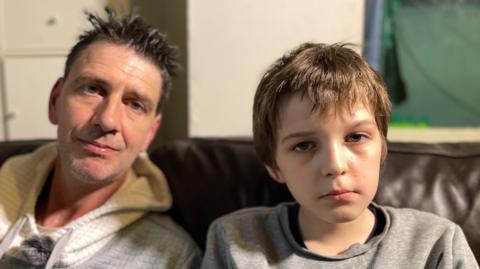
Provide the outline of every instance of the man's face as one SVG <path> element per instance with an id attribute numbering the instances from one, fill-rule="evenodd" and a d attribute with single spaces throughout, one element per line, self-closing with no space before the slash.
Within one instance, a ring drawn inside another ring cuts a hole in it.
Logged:
<path id="1" fill-rule="evenodd" d="M 59 80 L 52 90 L 49 107 L 49 117 L 51 122 L 58 125 L 58 143 L 60 160 L 64 174 L 84 181 L 91 184 L 105 184 L 123 176 L 140 152 L 146 150 L 160 124 L 161 116 L 156 114 L 156 108 L 161 92 L 161 77 L 159 69 L 147 59 L 140 55 L 130 48 L 105 42 L 96 42 L 87 47 L 74 62 L 67 77 Z"/>
<path id="2" fill-rule="evenodd" d="M 353 221 L 365 213 L 376 192 L 378 184 L 382 147 L 382 138 L 375 122 L 374 116 L 369 109 L 362 105 L 355 106 L 350 113 L 337 110 L 330 110 L 320 116 L 318 112 L 312 112 L 312 102 L 295 95 L 281 106 L 280 121 L 280 127 L 278 131 L 275 156 L 278 168 L 268 168 L 271 175 L 279 182 L 285 183 L 300 206 L 300 223 L 317 223 L 321 222 L 330 224 L 343 223 Z"/>

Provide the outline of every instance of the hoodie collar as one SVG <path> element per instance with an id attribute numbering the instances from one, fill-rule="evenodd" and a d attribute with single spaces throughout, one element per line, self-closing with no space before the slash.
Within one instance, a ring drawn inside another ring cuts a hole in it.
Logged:
<path id="1" fill-rule="evenodd" d="M 31 154 L 14 158 L 3 166 L 0 172 L 0 180 L 2 184 L 8 180 L 13 183 L 6 186 L 0 193 L 0 197 L 2 192 L 11 192 L 18 194 L 8 199 L 0 198 L 1 203 L 5 205 L 4 210 L 0 209 L 0 237 L 6 234 L 5 224 L 9 227 L 21 220 L 21 216 L 27 215 L 31 221 L 27 221 L 31 231 L 42 234 L 47 234 L 54 239 L 56 246 L 62 241 L 62 245 L 50 259 L 54 258 L 58 266 L 69 266 L 79 264 L 90 257 L 108 242 L 118 231 L 139 218 L 148 212 L 163 212 L 169 209 L 172 203 L 170 191 L 164 175 L 149 159 L 146 155 L 137 158 L 128 173 L 127 178 L 118 191 L 101 206 L 63 227 L 52 229 L 46 229 L 35 224 L 34 211 L 36 200 L 57 157 L 57 143 L 52 143 L 41 147 Z M 8 174 L 8 178 L 4 178 L 4 174 Z"/>

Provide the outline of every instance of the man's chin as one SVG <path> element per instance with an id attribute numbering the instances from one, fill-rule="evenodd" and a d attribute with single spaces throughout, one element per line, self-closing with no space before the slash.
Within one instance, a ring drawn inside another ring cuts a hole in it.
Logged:
<path id="1" fill-rule="evenodd" d="M 122 173 L 116 173 L 112 172 L 112 169 L 108 169 L 108 167 L 97 165 L 93 165 L 81 162 L 79 163 L 77 162 L 72 165 L 71 169 L 76 178 L 76 180 L 80 181 L 85 184 L 93 185 L 97 185 L 101 186 L 106 185 L 114 181 L 120 177 Z"/>
<path id="2" fill-rule="evenodd" d="M 122 177 L 126 172 L 130 166 L 120 162 L 118 158 L 110 159 L 112 158 L 107 158 L 107 159 L 89 155 L 87 156 L 76 151 L 67 152 L 59 150 L 62 168 L 66 176 L 70 177 L 70 180 L 74 182 L 76 181 L 83 184 L 94 185 L 101 187 L 110 183 Z M 122 167 L 127 167 L 127 169 L 122 169 Z"/>

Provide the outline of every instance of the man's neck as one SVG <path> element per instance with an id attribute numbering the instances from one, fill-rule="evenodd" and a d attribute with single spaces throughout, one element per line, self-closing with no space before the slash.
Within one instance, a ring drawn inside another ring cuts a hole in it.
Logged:
<path id="1" fill-rule="evenodd" d="M 60 162 L 57 160 L 53 173 L 50 179 L 46 181 L 42 191 L 37 200 L 35 211 L 36 223 L 45 227 L 61 227 L 79 218 L 102 205 L 121 187 L 126 177 L 126 173 L 119 178 L 105 185 L 92 186 L 91 184 L 85 184 L 78 180 L 66 179 L 62 171 Z"/>

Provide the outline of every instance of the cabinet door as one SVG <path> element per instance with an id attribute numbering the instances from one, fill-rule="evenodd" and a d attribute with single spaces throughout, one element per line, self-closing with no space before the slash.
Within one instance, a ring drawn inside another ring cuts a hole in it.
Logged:
<path id="1" fill-rule="evenodd" d="M 80 32 L 88 28 L 89 24 L 83 11 L 86 10 L 96 13 L 103 14 L 103 9 L 107 1 L 95 0 L 67 0 L 69 1 L 61 0 L 3 0 L 3 14 L 0 14 L 1 24 L 4 29 L 4 49 L 9 53 L 22 54 L 20 53 L 67 52 L 75 42 Z"/>
<path id="2" fill-rule="evenodd" d="M 56 138 L 56 127 L 49 122 L 48 117 L 48 102 L 51 89 L 58 78 L 62 76 L 65 58 L 60 56 L 58 57 L 7 57 L 4 61 L 4 79 L 6 103 L 6 114 L 5 127 L 8 140 L 19 139 Z"/>

